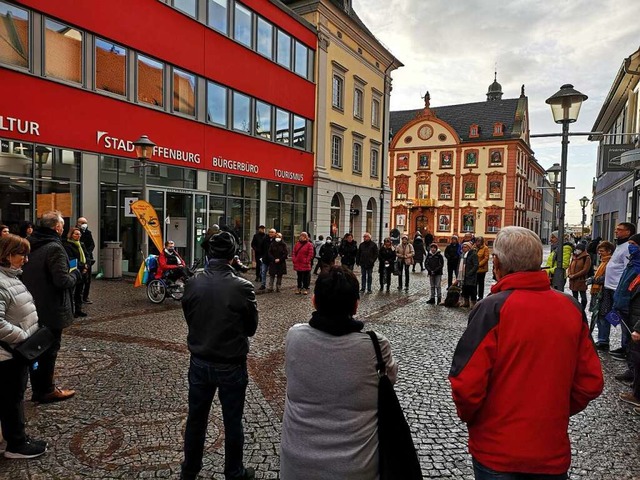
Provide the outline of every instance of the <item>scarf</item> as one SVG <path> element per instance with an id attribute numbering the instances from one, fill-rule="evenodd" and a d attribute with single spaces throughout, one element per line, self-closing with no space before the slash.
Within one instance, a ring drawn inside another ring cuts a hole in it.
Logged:
<path id="1" fill-rule="evenodd" d="M 334 336 L 340 336 L 355 332 L 359 332 L 364 328 L 364 323 L 354 319 L 352 315 L 327 317 L 316 311 L 312 313 L 312 316 L 309 325 L 314 328 Z"/>
<path id="2" fill-rule="evenodd" d="M 603 277 L 605 274 L 606 267 L 612 255 L 601 256 L 601 262 L 596 271 L 593 278 Z M 591 287 L 591 295 L 598 294 L 602 289 L 603 285 L 594 283 Z"/>
<path id="3" fill-rule="evenodd" d="M 86 258 L 82 247 L 80 241 L 75 241 L 70 239 L 69 242 L 70 243 L 74 245 L 78 248 L 80 259 L 79 257 L 78 261 L 83 264 L 86 264 Z"/>

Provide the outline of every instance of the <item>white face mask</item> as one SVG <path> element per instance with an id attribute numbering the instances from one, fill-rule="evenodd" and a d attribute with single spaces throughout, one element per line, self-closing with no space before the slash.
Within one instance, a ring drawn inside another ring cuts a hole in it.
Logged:
<path id="1" fill-rule="evenodd" d="M 283 240 L 280 238 L 275 238 L 276 243 L 277 242 L 281 242 Z"/>
<path id="2" fill-rule="evenodd" d="M 82 224 L 78 227 L 83 231 L 84 231 L 88 228 L 88 224 Z"/>

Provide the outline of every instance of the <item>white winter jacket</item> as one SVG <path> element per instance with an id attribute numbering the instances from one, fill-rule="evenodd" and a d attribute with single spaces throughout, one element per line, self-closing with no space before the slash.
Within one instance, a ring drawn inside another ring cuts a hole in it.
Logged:
<path id="1" fill-rule="evenodd" d="M 0 267 L 0 341 L 14 346 L 22 342 L 38 330 L 38 315 L 31 294 L 19 278 L 22 271 L 10 268 Z M 0 348 L 0 361 L 10 360 L 13 356 L 3 348 Z"/>

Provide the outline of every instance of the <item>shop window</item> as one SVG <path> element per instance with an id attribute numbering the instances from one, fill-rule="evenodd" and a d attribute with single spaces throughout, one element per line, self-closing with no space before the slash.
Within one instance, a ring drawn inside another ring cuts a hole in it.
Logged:
<path id="1" fill-rule="evenodd" d="M 500 227 L 500 215 L 492 213 L 487 215 L 487 232 L 490 233 L 496 233 L 499 231 Z"/>
<path id="2" fill-rule="evenodd" d="M 271 129 L 272 122 L 271 118 L 272 114 L 272 107 L 268 104 L 260 101 L 256 101 L 256 135 L 271 141 L 272 136 Z"/>
<path id="3" fill-rule="evenodd" d="M 295 43 L 294 71 L 298 74 L 305 78 L 307 77 L 308 69 L 308 50 L 306 46 L 296 40 Z"/>
<path id="4" fill-rule="evenodd" d="M 404 154 L 398 154 L 397 159 L 397 170 L 408 170 L 409 168 L 409 156 L 410 155 L 402 153 Z"/>
<path id="5" fill-rule="evenodd" d="M 213 194 L 226 195 L 226 175 L 221 173 L 215 172 L 209 172 L 208 179 L 208 185 L 207 189 Z"/>
<path id="6" fill-rule="evenodd" d="M 478 166 L 478 151 L 476 150 L 465 151 L 465 168 L 473 168 Z"/>
<path id="7" fill-rule="evenodd" d="M 277 35 L 277 63 L 288 69 L 292 68 L 291 67 L 291 37 L 283 31 L 278 30 Z"/>
<path id="8" fill-rule="evenodd" d="M 95 66 L 96 70 L 95 77 L 95 85 L 96 89 L 124 96 L 126 95 L 127 50 L 121 46 L 111 42 L 96 38 L 95 53 Z"/>
<path id="9" fill-rule="evenodd" d="M 173 6 L 179 10 L 193 17 L 197 17 L 197 0 L 173 0 Z"/>
<path id="10" fill-rule="evenodd" d="M 354 89 L 353 112 L 353 116 L 357 119 L 363 119 L 363 111 L 364 95 L 363 90 L 359 88 Z"/>
<path id="11" fill-rule="evenodd" d="M 208 0 L 208 17 L 207 24 L 214 29 L 226 35 L 228 34 L 228 0 Z"/>
<path id="12" fill-rule="evenodd" d="M 0 172 L 5 175 L 9 175 L 30 178 L 32 177 L 33 161 L 34 155 L 33 144 L 20 142 L 6 139 L 0 139 Z"/>
<path id="13" fill-rule="evenodd" d="M 464 181 L 463 188 L 464 188 L 463 197 L 465 199 L 476 199 L 476 196 L 477 184 L 475 179 L 472 180 L 470 179 Z"/>
<path id="14" fill-rule="evenodd" d="M 453 168 L 452 160 L 453 156 L 453 153 L 449 151 L 445 152 L 441 152 L 440 157 L 440 168 L 443 169 L 449 169 Z"/>
<path id="15" fill-rule="evenodd" d="M 173 73 L 173 111 L 176 112 L 182 113 L 189 116 L 195 116 L 196 94 L 195 96 L 196 82 L 196 76 L 174 68 Z"/>
<path id="16" fill-rule="evenodd" d="M 489 166 L 502 166 L 502 151 L 500 150 L 490 150 L 490 153 Z"/>
<path id="17" fill-rule="evenodd" d="M 237 2 L 235 5 L 234 26 L 234 39 L 240 43 L 250 48 L 252 44 L 252 11 Z"/>
<path id="18" fill-rule="evenodd" d="M 341 169 L 342 167 L 342 149 L 343 141 L 342 137 L 334 134 L 332 136 L 331 159 L 331 164 L 332 168 L 336 168 Z"/>
<path id="19" fill-rule="evenodd" d="M 373 178 L 378 178 L 379 160 L 379 152 L 380 151 L 375 148 L 371 148 L 370 155 L 371 170 L 370 175 Z"/>
<path id="20" fill-rule="evenodd" d="M 371 125 L 375 128 L 379 128 L 380 126 L 380 99 L 372 99 L 371 121 Z"/>
<path id="21" fill-rule="evenodd" d="M 290 113 L 280 109 L 276 109 L 276 129 L 275 138 L 276 142 L 282 143 L 286 145 L 290 145 L 290 119 L 291 115 Z"/>
<path id="22" fill-rule="evenodd" d="M 295 115 L 293 115 L 293 146 L 302 149 L 306 149 L 307 137 L 306 119 Z"/>
<path id="23" fill-rule="evenodd" d="M 341 75 L 334 74 L 332 82 L 332 106 L 342 111 L 344 103 L 344 79 Z"/>
<path id="24" fill-rule="evenodd" d="M 451 221 L 450 219 L 450 215 L 448 214 L 442 214 L 438 216 L 438 231 L 442 232 L 446 232 L 450 230 Z"/>
<path id="25" fill-rule="evenodd" d="M 353 142 L 352 159 L 352 169 L 353 173 L 358 174 L 362 174 L 362 144 L 358 142 Z"/>
<path id="26" fill-rule="evenodd" d="M 249 133 L 251 131 L 250 110 L 251 98 L 238 92 L 233 92 L 233 130 Z"/>
<path id="27" fill-rule="evenodd" d="M 495 179 L 489 181 L 489 198 L 492 199 L 501 199 L 502 197 L 502 181 L 500 180 Z"/>
<path id="28" fill-rule="evenodd" d="M 270 59 L 273 59 L 273 25 L 265 20 L 259 17 L 257 24 L 257 51 L 262 55 Z"/>
<path id="29" fill-rule="evenodd" d="M 30 44 L 29 46 L 30 30 L 29 12 L 4 2 L 0 2 L 0 23 L 3 27 L 2 41 L 0 41 L 0 63 L 12 65 L 25 68 L 29 68 L 30 63 L 29 58 Z"/>
<path id="30" fill-rule="evenodd" d="M 227 89 L 217 84 L 208 81 L 207 88 L 207 116 L 209 122 L 224 126 L 226 127 L 227 123 Z"/>
<path id="31" fill-rule="evenodd" d="M 421 152 L 419 153 L 418 154 L 418 168 L 421 169 L 429 169 L 430 160 L 430 156 L 429 153 L 425 152 Z"/>
<path id="32" fill-rule="evenodd" d="M 475 216 L 473 212 L 468 212 L 464 214 L 463 215 L 463 219 L 462 231 L 465 232 L 474 232 L 475 228 Z"/>
<path id="33" fill-rule="evenodd" d="M 439 183 L 439 198 L 445 200 L 450 200 L 452 197 L 452 189 L 451 182 L 447 181 L 444 181 Z"/>
<path id="34" fill-rule="evenodd" d="M 137 64 L 137 82 L 138 80 L 137 95 L 138 101 L 159 107 L 163 107 L 164 67 L 163 63 L 142 55 L 138 55 Z"/>
<path id="35" fill-rule="evenodd" d="M 64 218 L 66 219 L 65 224 L 71 224 L 72 219 L 76 219 L 78 215 L 78 209 L 80 185 L 76 183 L 47 181 L 36 181 L 36 195 L 35 214 L 36 218 L 40 218 L 43 213 L 53 210 L 59 210 Z"/>
<path id="36" fill-rule="evenodd" d="M 45 75 L 51 77 L 77 83 L 82 83 L 83 79 L 82 75 L 83 63 L 83 32 L 61 23 L 46 18 L 45 23 Z"/>

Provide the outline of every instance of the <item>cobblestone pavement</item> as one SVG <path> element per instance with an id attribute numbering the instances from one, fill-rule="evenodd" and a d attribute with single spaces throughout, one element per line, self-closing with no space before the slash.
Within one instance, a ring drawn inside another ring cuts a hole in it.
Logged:
<path id="1" fill-rule="evenodd" d="M 0 459 L 0 480 L 178 478 L 184 424 L 187 412 L 187 371 L 186 326 L 178 303 L 170 300 L 157 307 L 147 300 L 143 289 L 136 289 L 127 281 L 98 280 L 93 283 L 93 305 L 88 305 L 89 316 L 65 331 L 56 379 L 61 387 L 78 389 L 75 398 L 58 404 L 41 405 L 25 402 L 29 435 L 50 441 L 49 452 L 41 458 L 29 461 Z M 466 325 L 466 312 L 427 304 L 427 275 L 414 273 L 408 293 L 396 291 L 363 295 L 358 317 L 389 338 L 401 369 L 396 388 L 414 434 L 425 478 L 472 479 L 471 461 L 466 449 L 467 430 L 457 418 L 447 379 L 453 350 Z M 284 292 L 258 296 L 261 323 L 252 342 L 249 362 L 250 378 L 245 415 L 246 463 L 257 469 L 257 479 L 278 479 L 278 451 L 285 390 L 283 341 L 288 328 L 295 323 L 308 321 L 312 310 L 310 296 L 293 295 L 294 276 L 285 277 Z M 638 437 L 640 418 L 616 397 L 628 388 L 612 379 L 621 369 L 621 363 L 601 354 L 606 380 L 605 393 L 571 421 L 570 434 L 573 447 L 572 479 L 640 479 Z M 216 401 L 212 414 L 201 478 L 223 479 L 223 440 L 220 409 Z M 613 335 L 612 345 L 618 345 L 619 327 Z"/>

